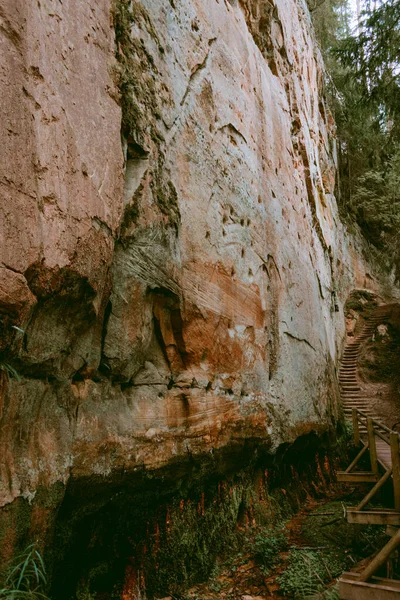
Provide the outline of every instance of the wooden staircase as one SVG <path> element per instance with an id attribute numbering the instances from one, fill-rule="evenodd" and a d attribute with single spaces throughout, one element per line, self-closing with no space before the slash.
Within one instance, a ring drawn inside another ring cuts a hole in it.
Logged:
<path id="1" fill-rule="evenodd" d="M 338 481 L 358 483 L 374 483 L 373 487 L 356 507 L 347 508 L 347 522 L 369 525 L 378 524 L 387 526 L 387 533 L 392 536 L 390 540 L 374 558 L 362 573 L 344 573 L 339 581 L 339 591 L 341 600 L 400 600 L 400 581 L 388 578 L 375 577 L 377 570 L 389 562 L 390 558 L 400 545 L 400 452 L 399 435 L 379 422 L 379 415 L 373 414 L 363 394 L 357 378 L 357 362 L 362 346 L 374 333 L 377 326 L 387 320 L 391 308 L 383 306 L 377 308 L 371 315 L 358 336 L 345 347 L 339 373 L 339 381 L 343 406 L 346 418 L 352 421 L 355 446 L 360 447 L 359 453 L 346 470 L 338 473 Z M 389 479 L 393 483 L 393 507 L 378 509 L 366 509 L 367 504 Z M 361 458 L 369 454 L 370 471 L 355 470 Z"/>
<path id="2" fill-rule="evenodd" d="M 341 391 L 341 396 L 344 412 L 347 418 L 351 419 L 352 409 L 356 408 L 377 419 L 380 417 L 373 414 L 369 407 L 368 402 L 363 396 L 357 377 L 357 363 L 361 348 L 366 341 L 371 338 L 374 333 L 377 326 L 385 322 L 391 310 L 383 306 L 376 309 L 369 318 L 360 333 L 354 340 L 346 345 L 344 350 L 339 373 L 339 383 Z M 361 432 L 366 433 L 365 425 L 361 425 Z"/>

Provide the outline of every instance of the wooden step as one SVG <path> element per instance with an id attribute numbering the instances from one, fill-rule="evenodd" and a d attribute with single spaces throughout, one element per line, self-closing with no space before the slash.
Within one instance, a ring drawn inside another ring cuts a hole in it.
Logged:
<path id="1" fill-rule="evenodd" d="M 372 412 L 369 406 L 370 405 L 354 404 L 344 404 L 344 412 L 348 412 L 351 413 L 354 407 L 360 410 L 369 415 L 372 415 Z"/>
<path id="2" fill-rule="evenodd" d="M 344 377 L 349 377 L 355 379 L 356 379 L 357 373 L 356 369 L 352 370 L 354 371 L 348 371 L 340 372 L 339 375 L 339 379 L 343 378 Z"/>
<path id="3" fill-rule="evenodd" d="M 342 403 L 345 404 L 359 405 L 370 406 L 370 404 L 369 400 L 361 395 L 344 395 L 346 396 L 342 396 Z"/>
<path id="4" fill-rule="evenodd" d="M 384 578 L 372 577 L 369 582 L 362 582 L 358 581 L 359 577 L 359 573 L 354 573 L 344 572 L 339 580 L 339 593 L 341 600 L 400 600 L 400 581 Z"/>
<path id="5" fill-rule="evenodd" d="M 357 361 L 355 360 L 343 359 L 341 363 L 341 367 L 352 367 L 357 366 Z"/>
<path id="6" fill-rule="evenodd" d="M 352 396 L 357 397 L 365 397 L 365 393 L 363 390 L 359 389 L 360 390 L 346 390 L 348 391 L 342 390 L 342 395 Z"/>
<path id="7" fill-rule="evenodd" d="M 341 387 L 344 393 L 349 392 L 354 392 L 361 391 L 361 389 L 359 386 L 355 386 L 343 385 Z"/>
<path id="8" fill-rule="evenodd" d="M 400 525 L 400 512 L 398 512 L 393 509 L 386 509 L 388 508 L 378 509 L 358 510 L 354 507 L 349 507 L 346 509 L 347 519 L 348 523 L 370 525 Z"/>
<path id="9" fill-rule="evenodd" d="M 351 483 L 374 483 L 380 480 L 380 475 L 370 472 L 352 472 L 348 473 L 344 472 L 337 472 L 336 476 L 338 482 Z"/>
<path id="10" fill-rule="evenodd" d="M 342 402 L 343 404 L 347 402 L 353 403 L 357 404 L 359 402 L 363 403 L 365 400 L 363 396 L 361 395 L 343 395 L 342 393 Z M 368 404 L 369 406 L 369 401 Z"/>
<path id="11" fill-rule="evenodd" d="M 358 381 L 353 381 L 349 380 L 351 381 L 339 381 L 340 385 L 340 386 L 343 390 L 343 394 L 344 393 L 344 389 L 343 388 L 349 385 L 359 386 Z M 359 391 L 358 389 L 357 392 Z"/>

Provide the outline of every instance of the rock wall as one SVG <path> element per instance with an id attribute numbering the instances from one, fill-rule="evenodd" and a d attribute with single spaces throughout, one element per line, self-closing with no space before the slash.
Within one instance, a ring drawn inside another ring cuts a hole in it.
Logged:
<path id="1" fill-rule="evenodd" d="M 229 448 L 240 450 L 249 441 L 272 450 L 306 432 L 327 430 L 338 416 L 335 367 L 344 331 L 343 303 L 353 287 L 380 289 L 373 272 L 362 257 L 359 242 L 348 235 L 340 222 L 334 197 L 334 127 L 323 97 L 324 73 L 302 0 L 132 0 L 65 1 L 0 0 L 1 169 L 0 368 L 1 372 L 0 423 L 0 497 L 4 558 L 20 536 L 44 529 L 63 497 L 64 485 L 71 481 L 115 481 L 123 473 L 174 467 L 177 477 L 183 477 L 185 460 Z M 27 516 L 16 522 L 15 511 Z M 49 500 L 48 490 L 58 490 Z"/>

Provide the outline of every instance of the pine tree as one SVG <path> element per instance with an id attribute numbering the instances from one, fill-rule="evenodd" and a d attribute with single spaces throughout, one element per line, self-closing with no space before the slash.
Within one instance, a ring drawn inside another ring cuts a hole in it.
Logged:
<path id="1" fill-rule="evenodd" d="M 327 89 L 330 103 L 337 125 L 339 164 L 339 180 L 337 195 L 342 215 L 357 222 L 368 240 L 385 255 L 390 255 L 400 277 L 400 0 L 386 0 L 382 3 L 366 0 L 355 20 L 345 0 L 326 0 L 312 11 L 313 21 L 329 73 Z"/>

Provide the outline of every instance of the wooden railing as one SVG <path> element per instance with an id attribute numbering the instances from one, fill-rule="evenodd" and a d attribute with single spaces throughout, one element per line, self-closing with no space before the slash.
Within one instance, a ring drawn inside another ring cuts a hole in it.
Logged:
<path id="1" fill-rule="evenodd" d="M 359 446 L 362 440 L 363 448 L 350 467 L 353 468 L 367 449 L 369 450 L 372 473 L 379 475 L 379 463 L 386 469 L 385 478 L 381 484 L 382 478 L 379 481 L 379 489 L 391 475 L 393 479 L 394 506 L 397 511 L 400 511 L 400 436 L 398 432 L 392 430 L 376 420 L 370 417 L 361 410 L 354 408 L 352 412 L 353 432 L 355 446 Z M 383 441 L 390 447 L 390 460 L 378 453 L 376 443 L 376 436 Z M 360 424 L 364 425 L 367 430 L 367 438 L 365 441 L 361 438 L 360 429 Z M 374 493 L 379 490 L 376 489 Z"/>
<path id="2" fill-rule="evenodd" d="M 373 487 L 356 507 L 347 509 L 347 518 L 350 523 L 369 524 L 386 524 L 393 537 L 373 559 L 369 565 L 359 574 L 344 573 L 340 580 L 339 587 L 342 598 L 378 598 L 377 591 L 371 590 L 376 586 L 376 582 L 366 583 L 378 570 L 383 565 L 389 561 L 391 556 L 400 546 L 400 435 L 360 410 L 353 408 L 352 416 L 354 443 L 357 447 L 362 446 L 359 452 L 346 471 L 338 473 L 338 481 L 367 482 L 375 482 Z M 375 495 L 390 478 L 393 484 L 393 502 L 394 508 L 365 510 L 366 506 Z M 386 598 L 386 592 L 390 592 L 388 600 L 395 597 L 400 599 L 400 586 L 396 588 L 397 583 L 387 579 L 385 585 L 380 587 L 379 598 Z M 369 451 L 371 471 L 353 471 L 360 460 Z"/>

